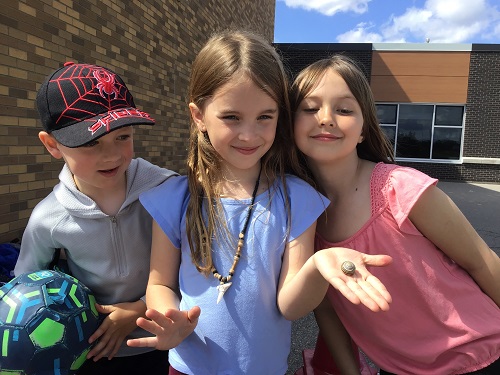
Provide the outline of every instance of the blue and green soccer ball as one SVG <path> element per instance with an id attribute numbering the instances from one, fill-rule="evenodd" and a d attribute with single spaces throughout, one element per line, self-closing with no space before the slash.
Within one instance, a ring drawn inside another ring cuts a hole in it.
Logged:
<path id="1" fill-rule="evenodd" d="M 0 288 L 0 374 L 17 375 L 57 375 L 74 374 L 83 363 L 90 348 L 88 340 L 100 324 L 99 315 L 95 307 L 95 297 L 87 287 L 73 277 L 61 272 L 49 270 L 42 270 L 37 272 L 21 274 Z"/>

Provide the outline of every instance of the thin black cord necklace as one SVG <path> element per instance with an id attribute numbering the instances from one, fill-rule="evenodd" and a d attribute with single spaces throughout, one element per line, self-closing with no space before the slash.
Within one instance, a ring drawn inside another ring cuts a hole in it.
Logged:
<path id="1" fill-rule="evenodd" d="M 234 258 L 233 263 L 228 273 L 228 276 L 222 277 L 224 276 L 220 275 L 214 265 L 213 265 L 211 270 L 214 276 L 214 277 L 218 279 L 220 283 L 217 287 L 218 292 L 217 304 L 221 301 L 225 293 L 229 288 L 232 284 L 231 279 L 234 275 L 236 267 L 240 259 L 241 255 L 241 251 L 244 244 L 244 240 L 256 197 L 259 186 L 260 181 L 261 169 L 260 169 L 255 185 L 250 206 L 248 208 L 246 217 L 244 223 L 243 227 L 238 237 L 239 237 L 236 252 Z"/>

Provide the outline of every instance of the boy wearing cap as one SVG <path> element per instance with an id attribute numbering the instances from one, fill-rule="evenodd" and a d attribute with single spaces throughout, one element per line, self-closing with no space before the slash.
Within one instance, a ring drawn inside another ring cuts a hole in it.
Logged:
<path id="1" fill-rule="evenodd" d="M 132 96 L 121 78 L 110 70 L 94 65 L 68 63 L 48 76 L 37 93 L 37 106 L 44 130 L 39 133 L 39 138 L 52 156 L 66 161 L 59 175 L 60 181 L 49 195 L 34 208 L 22 238 L 20 254 L 14 270 L 16 275 L 47 268 L 57 249 L 65 249 L 70 273 L 90 288 L 95 294 L 99 312 L 108 315 L 90 340 L 97 342 L 88 355 L 94 359 L 85 362 L 77 374 L 166 374 L 168 370 L 167 352 L 146 350 L 126 346 L 126 339 L 151 335 L 135 325 L 137 317 L 144 316 L 146 306 L 143 300 L 148 279 L 152 220 L 137 199 L 141 193 L 163 182 L 176 173 L 156 166 L 142 159 L 133 159 L 133 125 L 153 125 L 154 121 L 148 114 L 136 108 Z"/>

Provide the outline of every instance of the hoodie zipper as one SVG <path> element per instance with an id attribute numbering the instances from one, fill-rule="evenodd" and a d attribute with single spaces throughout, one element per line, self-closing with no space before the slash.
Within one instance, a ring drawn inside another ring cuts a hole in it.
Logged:
<path id="1" fill-rule="evenodd" d="M 123 257 L 123 246 L 122 239 L 123 241 L 118 223 L 118 219 L 117 216 L 111 216 L 109 217 L 111 224 L 111 231 L 113 239 L 115 262 L 117 266 L 118 270 L 118 275 L 120 276 L 124 274 L 126 266 L 125 262 L 126 260 L 124 255 Z"/>

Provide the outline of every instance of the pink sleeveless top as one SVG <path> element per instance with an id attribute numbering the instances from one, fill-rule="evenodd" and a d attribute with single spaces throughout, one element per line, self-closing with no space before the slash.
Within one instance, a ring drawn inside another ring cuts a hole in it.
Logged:
<path id="1" fill-rule="evenodd" d="M 438 181 L 412 168 L 380 163 L 374 169 L 371 179 L 371 218 L 353 237 L 338 243 L 329 243 L 316 234 L 316 249 L 339 246 L 350 248 L 369 254 L 387 254 L 393 257 L 393 263 L 387 267 L 373 268 L 369 270 L 385 284 L 393 299 L 389 311 L 374 313 L 365 307 L 351 304 L 333 288 L 329 287 L 328 296 L 343 323 L 353 339 L 366 354 L 379 366 L 387 371 L 398 374 L 460 374 L 484 368 L 500 357 L 500 309 L 478 286 L 468 274 L 421 234 L 408 218 L 409 212 L 422 193 L 431 185 L 435 185 Z"/>

